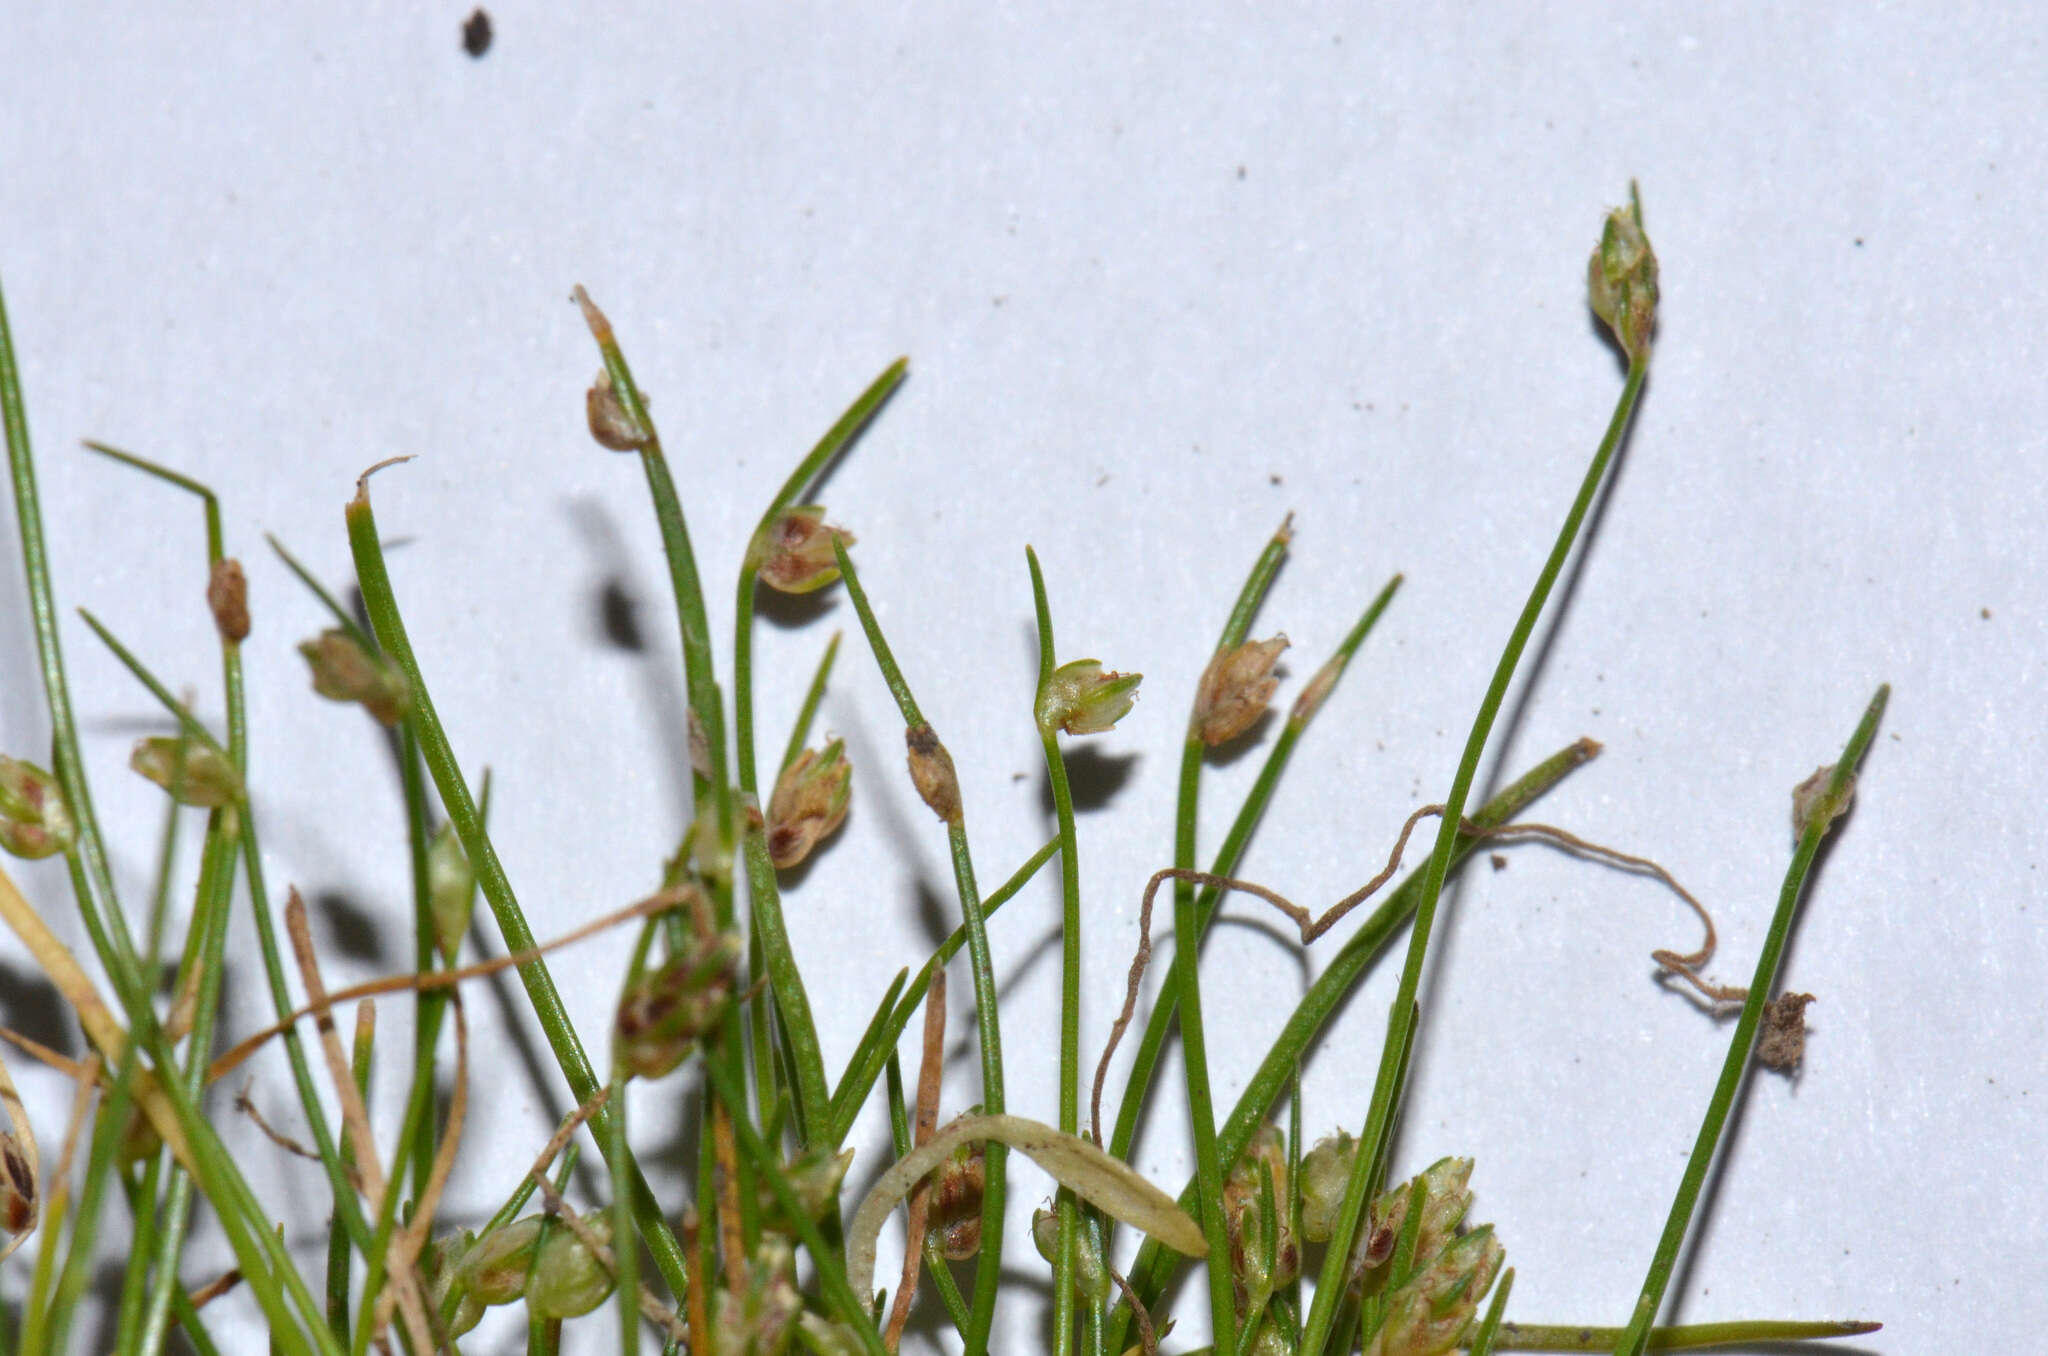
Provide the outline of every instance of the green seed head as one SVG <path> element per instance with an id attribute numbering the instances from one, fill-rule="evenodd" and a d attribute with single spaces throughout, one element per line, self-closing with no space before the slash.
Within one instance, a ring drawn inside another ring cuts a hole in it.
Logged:
<path id="1" fill-rule="evenodd" d="M 1591 308 L 1606 323 L 1632 364 L 1644 360 L 1648 355 L 1659 294 L 1657 261 L 1644 232 L 1639 195 L 1631 184 L 1631 206 L 1610 211 L 1599 242 L 1588 265 L 1588 294 Z"/>
<path id="2" fill-rule="evenodd" d="M 1044 732 L 1063 730 L 1071 736 L 1109 731 L 1134 705 L 1142 675 L 1104 671 L 1099 661 L 1084 658 L 1061 666 L 1052 674 L 1037 704 L 1036 719 Z"/>
<path id="3" fill-rule="evenodd" d="M 181 804 L 212 809 L 233 805 L 242 793 L 242 781 L 236 768 L 224 755 L 209 746 L 177 737 L 159 736 L 140 739 L 131 753 L 130 768 L 169 792 Z"/>
<path id="4" fill-rule="evenodd" d="M 297 647 L 311 670 L 315 692 L 336 702 L 362 704 L 383 726 L 395 727 L 410 709 L 409 689 L 404 677 L 381 656 L 370 654 L 351 632 L 339 629 L 328 629 L 312 640 L 303 642 Z"/>
<path id="5" fill-rule="evenodd" d="M 0 755 L 0 848 L 17 857 L 35 860 L 68 851 L 76 842 L 76 827 L 56 776 L 32 764 Z"/>

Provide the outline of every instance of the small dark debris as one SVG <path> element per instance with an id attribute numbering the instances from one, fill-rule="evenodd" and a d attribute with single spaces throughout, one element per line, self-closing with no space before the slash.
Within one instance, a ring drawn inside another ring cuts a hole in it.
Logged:
<path id="1" fill-rule="evenodd" d="M 1756 1051 L 1759 1062 L 1775 1071 L 1791 1075 L 1802 1061 L 1806 1031 L 1803 1014 L 1806 1007 L 1816 1000 L 1812 994 L 1783 993 L 1765 1006 Z"/>
<path id="2" fill-rule="evenodd" d="M 1236 178 L 1240 181 L 1247 179 L 1247 167 L 1243 165 L 1239 165 L 1236 170 Z"/>
<path id="3" fill-rule="evenodd" d="M 1509 859 L 1505 854 L 1492 853 L 1489 859 L 1493 870 L 1497 872 L 1505 870 L 1509 863 Z"/>
<path id="4" fill-rule="evenodd" d="M 1279 486 L 1283 484 L 1283 479 L 1278 473 L 1269 473 L 1269 484 L 1273 486 Z"/>
<path id="5" fill-rule="evenodd" d="M 1854 239 L 1855 248 L 1856 247 L 1860 249 L 1864 247 L 1865 242 L 1864 238 L 1859 236 Z"/>
<path id="6" fill-rule="evenodd" d="M 472 58 L 481 58 L 489 51 L 493 38 L 493 27 L 489 14 L 479 6 L 468 17 L 461 26 L 463 50 Z"/>
<path id="7" fill-rule="evenodd" d="M 1980 618 L 1984 620 L 1990 620 L 1992 616 L 1991 609 L 1987 607 L 1980 608 Z"/>
<path id="8" fill-rule="evenodd" d="M 1024 772 L 1017 772 L 1013 774 L 1011 779 L 1013 783 L 1021 782 L 1027 779 L 1028 774 Z"/>

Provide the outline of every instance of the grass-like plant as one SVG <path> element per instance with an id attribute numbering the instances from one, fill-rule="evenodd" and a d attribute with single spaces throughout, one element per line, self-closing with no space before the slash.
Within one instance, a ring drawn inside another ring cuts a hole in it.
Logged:
<path id="1" fill-rule="evenodd" d="M 219 633 L 226 727 L 214 730 L 88 612 L 89 626 L 164 708 L 175 732 L 139 743 L 132 764 L 170 798 L 153 898 L 121 899 L 80 755 L 12 340 L 0 308 L 0 401 L 49 724 L 50 766 L 0 757 L 0 845 L 17 856 L 62 858 L 73 899 L 30 901 L 0 871 L 0 914 L 84 1028 L 84 1061 L 9 1039 L 73 1077 L 77 1097 L 56 1170 L 38 1180 L 37 1140 L 0 1064 L 0 1097 L 13 1126 L 0 1150 L 0 1220 L 32 1269 L 3 1345 L 33 1353 L 72 1350 L 114 1195 L 133 1220 L 112 1323 L 119 1351 L 217 1350 L 209 1304 L 253 1305 L 279 1353 L 456 1350 L 488 1307 L 523 1303 L 531 1352 L 579 1349 L 577 1318 L 611 1302 L 626 1351 L 881 1353 L 896 1350 L 917 1297 L 936 1298 L 971 1356 L 989 1351 L 1028 1223 L 1009 1189 L 1009 1152 L 1026 1154 L 1061 1184 L 1027 1228 L 1052 1277 L 1048 1350 L 1063 1356 L 1177 1349 L 1170 1292 L 1223 1354 L 1417 1356 L 1450 1350 L 1644 1351 L 1847 1336 L 1875 1324 L 1771 1320 L 1653 1327 L 1721 1134 L 1753 1058 L 1780 1068 L 1798 1059 L 1802 995 L 1771 997 L 1784 942 L 1821 838 L 1844 808 L 1886 699 L 1880 687 L 1839 756 L 1798 793 L 1799 843 L 1750 985 L 1723 989 L 1701 977 L 1710 949 L 1655 958 L 1707 1002 L 1742 1006 L 1641 1294 L 1617 1326 L 1509 1322 L 1508 1247 L 1469 1220 L 1471 1160 L 1445 1159 L 1403 1183 L 1387 1177 L 1423 1001 L 1423 971 L 1447 876 L 1482 845 L 1528 836 L 1673 882 L 1657 866 L 1518 816 L 1599 748 L 1575 742 L 1474 806 L 1475 778 L 1502 700 L 1632 418 L 1650 363 L 1658 271 L 1635 203 L 1609 215 L 1589 268 L 1590 300 L 1628 362 L 1614 413 L 1505 646 L 1444 797 L 1398 830 L 1435 819 L 1428 860 L 1396 885 L 1401 847 L 1361 889 L 1318 916 L 1234 873 L 1292 753 L 1400 584 L 1391 580 L 1296 697 L 1229 832 L 1203 856 L 1195 811 L 1209 749 L 1248 737 L 1271 701 L 1281 639 L 1254 640 L 1252 624 L 1290 543 L 1284 526 L 1258 555 L 1200 676 L 1180 757 L 1174 854 L 1146 889 L 1143 917 L 1163 891 L 1178 943 L 1152 1009 L 1136 1020 L 1150 937 L 1142 938 L 1112 1044 L 1137 1028 L 1121 1092 L 1079 1041 L 1083 891 L 1064 741 L 1111 728 L 1133 702 L 1140 677 L 1061 655 L 1038 557 L 1024 553 L 1040 648 L 1033 709 L 1058 822 L 1055 836 L 984 895 L 953 760 L 875 618 L 842 532 L 806 496 L 903 381 L 904 362 L 886 368 L 796 467 L 762 514 L 740 562 L 730 666 L 719 671 L 691 540 L 657 429 L 607 319 L 577 290 L 604 368 L 585 398 L 593 437 L 640 460 L 668 559 L 689 709 L 694 815 L 655 895 L 546 944 L 533 935 L 464 770 L 478 754 L 451 746 L 388 575 L 366 472 L 345 512 L 364 624 L 273 541 L 335 622 L 301 647 L 322 696 L 360 704 L 393 733 L 400 757 L 413 886 L 413 969 L 376 984 L 329 992 L 298 895 L 265 881 L 248 768 L 240 647 L 249 629 L 244 579 L 211 489 L 120 450 L 94 448 L 201 499 L 210 569 L 204 591 Z M 849 768 L 840 742 L 809 743 L 837 647 L 830 644 L 774 766 L 762 767 L 751 659 L 757 590 L 805 592 L 842 583 L 904 722 L 909 779 L 947 836 L 959 926 L 936 952 L 886 986 L 846 1067 L 828 1069 L 781 903 L 782 874 L 823 849 L 848 810 Z M 514 969 L 577 1109 L 476 1227 L 450 1228 L 436 1217 L 470 1103 L 464 982 Z M 1218 1106 L 1208 1064 L 1201 940 L 1227 898 L 1289 916 L 1308 945 L 1370 903 L 1346 936 L 1323 943 L 1321 968 L 1233 1106 Z M 989 938 L 998 910 L 1056 857 L 1063 914 L 1057 1105 L 1015 1106 L 1006 1098 L 1002 1008 Z M 290 1193 L 251 1181 L 223 1145 L 216 1119 L 233 1113 L 214 1082 L 271 1039 L 285 1047 L 304 1123 L 270 1130 L 318 1162 Z M 1303 1106 L 1300 1065 L 1326 1023 L 1406 930 L 1398 987 L 1366 1106 Z M 630 1080 L 697 1079 L 701 1109 L 694 1190 L 660 1200 L 637 1165 L 623 1090 Z M 609 1033 L 578 1032 L 567 1018 L 548 953 L 600 928 L 638 929 Z M 277 1023 L 231 1045 L 217 1023 L 228 911 L 248 899 Z M 978 1107 L 941 1125 L 936 1104 L 947 1020 L 946 963 L 966 951 L 980 1073 Z M 1124 1163 L 1152 1096 L 1175 1077 L 1186 1097 L 1194 1173 L 1174 1194 Z M 409 1098 L 373 1117 L 364 1098 L 378 1035 L 365 998 L 396 992 L 417 1003 Z M 876 1098 L 887 1104 L 897 1157 L 858 1201 L 846 1190 L 849 1132 Z M 195 1289 L 181 1253 L 202 1199 L 234 1252 L 235 1271 Z M 192 810 L 207 821 L 185 930 L 171 927 L 177 819 Z M 480 893 L 507 955 L 465 966 L 460 950 Z M 572 1164 L 592 1149 L 608 1167 L 609 1200 L 566 1200 Z M 75 907 L 101 976 L 88 973 L 44 919 Z M 281 1240 L 325 1219 L 325 1266 L 309 1274 Z M 907 1202 L 902 1271 L 877 1278 L 879 1236 Z M 907 1083 L 897 1050 L 921 1009 L 920 1069 Z M 335 1022 L 354 1003 L 352 1040 Z M 435 1095 L 452 1062 L 453 1098 Z"/>

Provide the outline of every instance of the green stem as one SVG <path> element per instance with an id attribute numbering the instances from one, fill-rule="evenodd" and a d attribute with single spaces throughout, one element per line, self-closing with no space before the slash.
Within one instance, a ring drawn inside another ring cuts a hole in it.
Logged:
<path id="1" fill-rule="evenodd" d="M 945 822 L 973 978 L 982 1076 L 982 1107 L 987 1114 L 1003 1114 L 1006 1109 L 998 994 L 986 929 L 987 913 L 979 894 L 964 821 L 964 806 Z M 999 1285 L 1006 1196 L 1007 1147 L 993 1143 L 985 1146 L 981 1249 L 977 1266 L 973 1307 L 965 1330 L 966 1356 L 980 1356 L 987 1351 Z M 910 739 L 928 738 L 941 749 L 894 657 L 845 548 L 835 538 L 834 551 L 848 593 L 886 684 L 896 700 Z M 929 982 L 929 966 L 922 981 Z"/>
<path id="2" fill-rule="evenodd" d="M 1794 853 L 1730 1046 L 1646 1277 L 1632 1320 L 1614 1347 L 1617 1356 L 1642 1356 L 1653 1319 L 1660 1307 L 1733 1104 L 1742 1087 L 1756 1031 L 1776 981 L 1777 972 L 1812 865 L 1833 816 L 1819 813 L 1812 815 Z M 1888 701 L 1889 685 L 1879 686 L 1834 768 L 1821 803 L 1842 805 Z"/>
<path id="3" fill-rule="evenodd" d="M 358 578 L 379 644 L 405 674 L 415 707 L 409 716 L 437 790 L 488 901 L 508 953 L 531 952 L 537 944 L 471 796 L 412 649 L 386 567 L 365 482 L 346 510 L 347 526 Z M 600 1086 L 543 958 L 536 957 L 516 967 L 532 1008 L 577 1104 L 589 1103 Z M 682 1250 L 635 1163 L 631 1167 L 635 1222 L 671 1292 L 679 1298 L 685 1293 L 687 1272 Z M 602 1148 L 610 1143 L 609 1108 L 602 1108 L 590 1118 L 593 1136 Z"/>
<path id="4" fill-rule="evenodd" d="M 1071 789 L 1055 730 L 1041 722 L 1038 726 L 1054 802 L 1060 843 L 1062 903 L 1062 963 L 1059 1095 L 1059 1130 L 1078 1134 L 1080 1090 L 1079 1051 L 1081 925 L 1077 844 Z M 1075 1292 L 1074 1279 L 1077 1263 L 1078 1206 L 1073 1192 L 1062 1190 L 1056 1198 L 1056 1241 L 1054 1259 L 1054 1350 L 1057 1356 L 1072 1356 L 1074 1345 Z M 1042 572 L 1034 550 L 1026 546 L 1039 640 L 1039 670 L 1034 712 L 1042 705 L 1055 668 L 1052 624 Z"/>
<path id="5" fill-rule="evenodd" d="M 1400 1092 L 1395 1075 L 1401 1049 L 1409 1043 L 1422 971 L 1441 894 L 1466 803 L 1493 723 L 1545 604 L 1625 433 L 1647 374 L 1646 355 L 1633 360 L 1610 423 L 1503 652 L 1470 731 L 1445 806 L 1416 915 L 1357 1156 L 1304 1330 L 1302 1356 L 1324 1356 L 1342 1289 L 1341 1276 L 1372 1187 L 1372 1167 L 1384 1158 L 1392 1127 L 1392 1113 Z"/>
<path id="6" fill-rule="evenodd" d="M 1175 936 L 1187 943 L 1175 945 L 1171 985 L 1181 1027 L 1184 1076 L 1196 1166 L 1197 1212 L 1209 1250 L 1207 1263 L 1212 1329 L 1219 1351 L 1236 1347 L 1234 1285 L 1229 1244 L 1222 1213 L 1222 1191 L 1225 1166 L 1218 1157 L 1198 965 L 1200 924 L 1193 883 L 1182 880 L 1174 883 Z M 1175 822 L 1174 866 L 1186 871 L 1195 866 L 1200 776 L 1207 745 L 1192 726 L 1182 749 Z M 1264 595 L 1284 559 L 1290 531 L 1285 522 L 1258 557 L 1227 620 L 1215 651 L 1219 654 L 1242 644 Z"/>

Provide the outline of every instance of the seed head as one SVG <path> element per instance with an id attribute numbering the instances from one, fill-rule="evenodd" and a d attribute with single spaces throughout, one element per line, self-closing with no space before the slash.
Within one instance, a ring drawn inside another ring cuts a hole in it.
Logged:
<path id="1" fill-rule="evenodd" d="M 1142 675 L 1104 671 L 1098 660 L 1082 659 L 1060 666 L 1051 676 L 1038 700 L 1036 718 L 1043 731 L 1063 730 L 1071 736 L 1109 731 L 1134 705 Z"/>
<path id="2" fill-rule="evenodd" d="M 1839 796 L 1829 797 L 1828 788 L 1836 770 L 1836 765 L 1824 765 L 1799 784 L 1792 793 L 1792 822 L 1795 838 L 1803 837 L 1810 823 L 1819 820 L 1823 836 L 1831 830 L 1834 821 L 1849 809 L 1853 801 L 1856 783 L 1854 774 L 1847 778 Z"/>
<path id="3" fill-rule="evenodd" d="M 1233 648 L 1216 651 L 1199 681 L 1191 722 L 1192 732 L 1210 748 L 1227 742 L 1248 731 L 1266 710 L 1279 681 L 1271 673 L 1288 642 L 1283 634 L 1267 640 L 1246 642 Z"/>
<path id="4" fill-rule="evenodd" d="M 850 802 L 850 765 L 845 758 L 843 741 L 834 739 L 821 751 L 806 749 L 781 773 L 772 796 L 765 827 L 770 858 L 777 869 L 790 869 L 805 860 L 819 841 L 833 833 L 846 818 Z"/>
<path id="5" fill-rule="evenodd" d="M 906 729 L 909 771 L 920 798 L 948 825 L 961 823 L 963 811 L 956 771 L 949 753 L 928 724 Z"/>
<path id="6" fill-rule="evenodd" d="M 525 1292 L 529 1316 L 544 1321 L 572 1318 L 591 1312 L 611 1294 L 615 1282 L 611 1270 L 578 1232 L 559 1220 L 541 1242 Z M 609 1211 L 585 1217 L 580 1224 L 599 1245 L 609 1245 L 612 1221 Z"/>
<path id="7" fill-rule="evenodd" d="M 619 398 L 608 370 L 600 370 L 586 397 L 586 414 L 589 431 L 596 442 L 611 451 L 638 452 L 653 441 L 653 433 L 646 424 L 629 413 Z"/>
<path id="8" fill-rule="evenodd" d="M 468 927 L 473 910 L 477 883 L 476 873 L 451 824 L 443 825 L 430 843 L 427 854 L 427 874 L 430 911 L 436 942 L 445 960 L 452 962 Z"/>
<path id="9" fill-rule="evenodd" d="M 1640 199 L 1632 183 L 1630 207 L 1610 210 L 1599 242 L 1588 265 L 1588 294 L 1591 308 L 1606 323 L 1632 364 L 1648 357 L 1658 298 L 1658 264 L 1643 229 Z"/>
<path id="10" fill-rule="evenodd" d="M 131 753 L 130 768 L 166 790 L 181 804 L 212 809 L 230 806 L 243 794 L 240 773 L 224 755 L 207 745 L 179 737 L 157 736 L 140 739 Z"/>
<path id="11" fill-rule="evenodd" d="M 820 506 L 794 506 L 784 509 L 755 539 L 748 553 L 748 562 L 757 570 L 760 580 L 780 593 L 801 594 L 815 591 L 836 582 L 840 575 L 833 549 L 835 539 L 843 548 L 853 545 L 856 537 L 844 529 L 823 523 L 825 509 Z"/>
<path id="12" fill-rule="evenodd" d="M 1095 1233 L 1083 1222 L 1077 1222 L 1075 1233 L 1076 1261 L 1074 1284 L 1077 1294 L 1089 1302 L 1099 1305 L 1107 1300 L 1112 1284 Z M 1037 1251 L 1048 1264 L 1056 1264 L 1057 1246 L 1057 1215 L 1049 1208 L 1034 1209 L 1032 1224 L 1032 1238 Z"/>
<path id="13" fill-rule="evenodd" d="M 950 1261 L 964 1261 L 979 1253 L 982 1237 L 981 1215 L 986 1183 L 985 1142 L 972 1141 L 961 1144 L 934 1172 L 928 1203 L 928 1230 L 938 1238 L 941 1252 Z"/>
<path id="14" fill-rule="evenodd" d="M 734 997 L 744 945 L 737 935 L 705 929 L 657 969 L 646 972 L 623 993 L 615 1020 L 615 1056 L 630 1073 L 649 1078 L 660 1078 L 680 1065 L 703 1035 L 712 1030 Z"/>
<path id="15" fill-rule="evenodd" d="M 353 633 L 333 627 L 297 647 L 311 670 L 315 693 L 333 701 L 362 704 L 383 726 L 395 727 L 410 709 L 410 692 L 404 676 L 383 657 L 369 653 Z"/>
<path id="16" fill-rule="evenodd" d="M 61 788 L 54 775 L 32 764 L 0 755 L 0 850 L 32 861 L 68 851 L 76 841 L 77 831 Z"/>
<path id="17" fill-rule="evenodd" d="M 225 557 L 214 563 L 210 574 L 206 597 L 220 635 L 229 642 L 238 643 L 247 638 L 250 631 L 246 577 L 239 561 L 230 557 Z"/>

